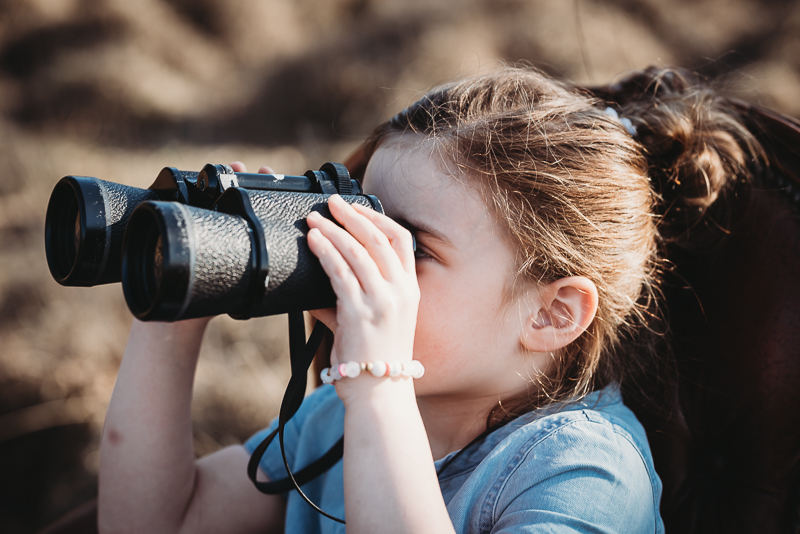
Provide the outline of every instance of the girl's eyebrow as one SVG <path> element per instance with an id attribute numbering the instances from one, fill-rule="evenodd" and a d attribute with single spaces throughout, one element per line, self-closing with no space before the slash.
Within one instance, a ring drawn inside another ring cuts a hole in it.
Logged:
<path id="1" fill-rule="evenodd" d="M 446 245 L 452 245 L 452 242 L 442 233 L 438 230 L 423 222 L 415 221 L 410 221 L 403 219 L 397 219 L 396 222 L 410 231 L 414 234 L 424 233 L 441 242 Z"/>

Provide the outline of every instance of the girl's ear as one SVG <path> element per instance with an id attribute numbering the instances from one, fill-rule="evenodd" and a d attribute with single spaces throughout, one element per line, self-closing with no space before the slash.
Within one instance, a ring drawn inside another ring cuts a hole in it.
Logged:
<path id="1" fill-rule="evenodd" d="M 596 315 L 598 303 L 598 293 L 595 284 L 587 278 L 582 276 L 562 278 L 540 287 L 537 295 L 530 295 L 530 312 L 525 319 L 521 334 L 521 342 L 524 348 L 533 352 L 550 352 L 560 349 L 572 342 L 586 330 Z"/>

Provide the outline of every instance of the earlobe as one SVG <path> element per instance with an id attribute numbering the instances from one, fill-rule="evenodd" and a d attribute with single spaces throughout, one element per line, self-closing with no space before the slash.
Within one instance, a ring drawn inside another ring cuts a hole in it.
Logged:
<path id="1" fill-rule="evenodd" d="M 539 288 L 538 298 L 531 298 L 530 314 L 521 334 L 521 342 L 524 348 L 533 352 L 548 352 L 560 349 L 572 342 L 586 330 L 596 315 L 598 300 L 597 287 L 587 278 L 578 276 L 562 278 Z"/>

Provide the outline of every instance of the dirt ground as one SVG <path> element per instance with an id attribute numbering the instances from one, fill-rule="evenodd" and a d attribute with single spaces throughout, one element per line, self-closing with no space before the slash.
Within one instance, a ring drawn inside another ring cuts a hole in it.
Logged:
<path id="1" fill-rule="evenodd" d="M 146 188 L 164 165 L 198 171 L 204 163 L 242 160 L 253 170 L 265 163 L 286 174 L 299 174 L 326 161 L 342 161 L 377 122 L 391 116 L 431 86 L 460 75 L 486 72 L 501 63 L 524 62 L 579 83 L 608 83 L 626 71 L 652 65 L 681 65 L 718 80 L 724 92 L 800 116 L 800 1 L 751 0 L 269 0 L 0 0 L 0 533 L 30 533 L 96 494 L 99 435 L 131 321 L 119 284 L 90 288 L 61 288 L 49 274 L 44 255 L 44 214 L 49 195 L 58 178 L 70 174 L 91 176 Z M 274 417 L 289 373 L 285 318 L 263 318 L 243 322 L 224 317 L 213 320 L 201 357 L 194 402 L 195 442 L 199 456 L 245 438 Z"/>

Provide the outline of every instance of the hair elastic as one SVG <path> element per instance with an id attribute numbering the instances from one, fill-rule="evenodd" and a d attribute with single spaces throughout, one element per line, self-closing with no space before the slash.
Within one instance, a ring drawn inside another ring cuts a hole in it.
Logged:
<path id="1" fill-rule="evenodd" d="M 611 107 L 606 107 L 604 111 L 606 114 L 618 121 L 623 125 L 629 134 L 633 137 L 637 136 L 637 131 L 635 126 L 632 123 L 630 119 L 625 117 L 621 117 L 615 109 Z"/>
<path id="2" fill-rule="evenodd" d="M 323 384 L 331 384 L 335 381 L 345 377 L 354 378 L 358 376 L 364 371 L 371 373 L 374 377 L 395 377 L 400 376 L 418 379 L 424 375 L 425 370 L 421 362 L 416 359 L 408 363 L 400 362 L 385 362 L 381 361 L 369 362 L 359 362 L 351 361 L 346 363 L 342 363 L 332 368 L 325 368 L 320 374 Z"/>

